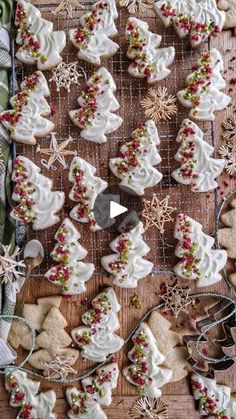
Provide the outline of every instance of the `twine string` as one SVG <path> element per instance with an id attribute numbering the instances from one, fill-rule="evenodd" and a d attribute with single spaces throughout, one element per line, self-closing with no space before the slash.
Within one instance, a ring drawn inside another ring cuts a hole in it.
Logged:
<path id="1" fill-rule="evenodd" d="M 17 320 L 21 321 L 28 326 L 32 334 L 32 346 L 28 354 L 22 363 L 18 365 L 7 365 L 0 367 L 0 374 L 5 374 L 10 371 L 13 371 L 19 369 L 36 377 L 52 382 L 63 383 L 67 383 L 78 382 L 85 378 L 86 378 L 95 372 L 109 361 L 111 360 L 114 354 L 109 355 L 106 360 L 102 362 L 97 364 L 92 368 L 85 373 L 73 378 L 48 378 L 37 372 L 25 367 L 24 366 L 32 354 L 35 347 L 35 332 L 31 325 L 23 318 L 18 316 L 14 316 L 0 315 L 0 319 L 13 320 Z M 200 333 L 196 342 L 196 349 L 198 353 L 202 358 L 208 362 L 215 363 L 219 362 L 223 360 L 236 358 L 236 356 L 230 356 L 226 355 L 225 357 L 221 359 L 211 358 L 203 354 L 199 348 L 201 341 L 202 337 L 204 337 L 204 334 L 214 327 L 226 321 L 236 313 L 236 302 L 231 298 L 221 293 L 209 292 L 204 292 L 200 293 L 194 293 L 189 295 L 194 298 L 201 297 L 210 297 L 214 298 L 227 300 L 231 304 L 233 304 L 233 308 L 231 312 L 222 318 L 214 321 L 209 325 L 204 327 L 204 331 Z M 155 310 L 160 309 L 164 307 L 164 303 L 160 303 L 155 305 L 149 310 L 144 315 L 139 321 L 132 331 L 129 334 L 124 341 L 124 345 L 130 340 L 142 322 L 146 320 L 149 315 Z"/>

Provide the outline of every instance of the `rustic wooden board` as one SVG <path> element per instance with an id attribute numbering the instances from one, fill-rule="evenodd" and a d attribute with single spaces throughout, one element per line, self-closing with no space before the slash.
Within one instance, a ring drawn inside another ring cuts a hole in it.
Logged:
<path id="1" fill-rule="evenodd" d="M 129 77 L 126 71 L 129 61 L 125 56 L 126 46 L 124 38 L 124 27 L 127 14 L 123 10 L 118 21 L 120 51 L 111 59 L 102 62 L 113 74 L 118 87 L 117 97 L 121 104 L 120 114 L 124 119 L 124 123 L 120 130 L 112 136 L 108 143 L 100 146 L 81 141 L 73 141 L 72 149 L 79 149 L 79 154 L 97 167 L 98 175 L 108 180 L 114 191 L 118 182 L 109 172 L 107 162 L 110 157 L 116 156 L 121 142 L 129 137 L 131 132 L 144 117 L 139 101 L 145 96 L 147 89 L 146 83 Z M 162 196 L 170 193 L 172 202 L 180 210 L 184 210 L 192 217 L 203 223 L 205 232 L 214 235 L 215 205 L 216 197 L 214 193 L 199 195 L 190 194 L 189 188 L 174 184 L 170 177 L 170 173 L 177 165 L 173 158 L 177 148 L 175 137 L 180 121 L 187 116 L 187 111 L 180 107 L 178 114 L 169 124 L 162 123 L 158 126 L 161 136 L 161 155 L 163 160 L 159 168 L 164 174 L 164 182 L 147 192 L 148 197 L 153 192 L 158 192 Z M 169 274 L 156 274 L 161 270 L 169 270 L 173 264 L 173 249 L 164 247 L 157 231 L 152 230 L 145 235 L 145 239 L 151 248 L 148 258 L 155 263 L 155 274 L 141 281 L 136 290 L 115 289 L 122 308 L 119 318 L 121 324 L 120 335 L 126 337 L 144 313 L 156 303 L 162 282 L 171 280 Z M 96 266 L 96 274 L 88 283 L 87 292 L 76 298 L 76 302 L 81 302 L 86 296 L 89 302 L 104 286 L 112 285 L 112 280 L 102 272 L 99 262 L 102 255 L 110 253 L 108 246 L 111 239 L 117 235 L 116 231 L 106 232 L 90 233 L 87 227 L 77 226 L 82 234 L 81 243 L 90 251 L 86 260 L 94 262 Z M 163 389 L 163 400 L 168 406 L 169 419 L 194 419 L 199 417 L 189 390 L 189 379 L 167 385 Z M 199 53 L 191 51 L 185 43 L 181 43 L 171 30 L 164 33 L 164 45 L 174 44 L 177 54 L 171 77 L 159 84 L 168 86 L 169 93 L 173 94 L 184 85 L 184 78 L 190 71 L 192 63 L 198 58 Z M 28 238 L 39 238 L 44 244 L 46 251 L 46 260 L 40 271 L 28 282 L 26 302 L 35 302 L 37 297 L 59 293 L 59 290 L 49 283 L 43 276 L 50 263 L 49 255 L 54 245 L 53 237 L 58 225 L 42 233 L 29 232 Z M 79 132 L 68 119 L 67 110 L 76 108 L 76 100 L 81 88 L 74 89 L 69 96 L 63 90 L 57 94 L 54 83 L 50 83 L 52 95 L 51 106 L 58 110 L 53 117 L 59 136 L 65 138 L 69 134 L 77 140 Z M 114 392 L 113 403 L 106 411 L 110 419 L 124 419 L 128 414 L 130 408 L 137 398 L 134 387 L 130 385 L 120 376 L 118 388 Z M 212 42 L 225 56 L 225 69 L 228 66 L 236 48 L 236 40 L 228 30 Z M 61 305 L 62 311 L 68 321 L 68 331 L 81 323 L 81 315 L 85 308 L 64 300 Z M 58 397 L 56 410 L 59 419 L 66 418 L 67 405 L 64 396 L 65 385 L 56 385 L 43 381 L 40 390 L 55 389 Z M 9 419 L 16 417 L 16 410 L 8 406 L 8 395 L 5 391 L 1 379 L 0 386 L 0 416 Z M 67 196 L 71 186 L 67 180 L 67 171 L 58 170 L 50 172 L 56 189 L 65 190 Z M 224 112 L 218 113 L 214 127 L 214 139 L 217 150 L 221 142 L 221 123 L 231 111 L 230 107 Z M 231 386 L 232 391 L 236 391 L 235 367 L 217 376 L 218 381 Z M 220 179 L 220 187 L 218 193 L 219 202 L 222 195 L 235 188 L 235 179 L 230 180 L 224 174 Z M 132 346 L 129 342 L 116 356 L 121 370 L 127 364 L 127 352 Z M 45 5 L 42 10 L 44 18 L 52 19 L 52 10 L 57 1 L 48 7 L 48 0 L 35 0 L 34 4 Z M 41 158 L 32 147 L 17 147 L 17 152 L 23 153 L 39 163 Z M 129 298 L 136 291 L 142 299 L 142 307 L 139 311 L 129 307 Z M 67 22 L 63 15 L 58 19 L 54 17 L 55 27 L 67 29 L 76 25 L 76 20 Z M 150 10 L 147 17 L 151 29 L 163 33 L 161 25 Z M 68 45 L 64 54 L 64 59 L 72 63 L 76 58 L 76 53 L 72 46 Z M 141 202 L 122 195 L 122 205 L 139 206 Z M 165 242 L 173 244 L 172 233 L 174 225 L 170 224 L 166 229 Z M 212 143 L 212 128 L 210 124 L 199 124 L 207 133 L 206 139 Z M 226 284 L 222 281 L 210 289 L 229 294 Z M 80 360 L 77 367 L 80 372 L 85 371 L 91 364 Z M 62 217 L 68 214 L 71 204 L 67 198 Z M 49 143 L 49 139 L 44 139 L 40 143 L 43 148 Z M 84 65 L 90 75 L 93 67 Z M 233 76 L 233 71 L 227 71 L 226 78 Z M 181 331 L 180 320 L 175 326 Z M 48 175 L 48 170 L 42 169 L 43 174 Z M 47 78 L 50 79 L 50 73 L 46 72 Z M 235 107 L 235 98 L 232 106 Z"/>

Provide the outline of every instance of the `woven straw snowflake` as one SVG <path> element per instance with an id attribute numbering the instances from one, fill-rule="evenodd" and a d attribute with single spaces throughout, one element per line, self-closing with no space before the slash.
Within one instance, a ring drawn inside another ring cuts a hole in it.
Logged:
<path id="1" fill-rule="evenodd" d="M 174 221 L 171 215 L 176 209 L 176 208 L 169 206 L 169 202 L 170 196 L 167 196 L 161 200 L 154 194 L 151 200 L 143 199 L 144 208 L 141 215 L 145 220 L 145 228 L 146 230 L 153 226 L 155 226 L 160 232 L 162 235 L 164 232 L 164 227 L 167 222 Z"/>
<path id="2" fill-rule="evenodd" d="M 236 114 L 234 114 L 229 117 L 226 120 L 222 125 L 224 130 L 223 134 L 223 138 L 228 146 L 231 148 L 236 148 Z"/>
<path id="3" fill-rule="evenodd" d="M 154 4 L 154 0 L 120 0 L 119 3 L 120 7 L 124 7 L 127 8 L 128 12 L 131 14 L 138 12 L 140 12 L 142 13 L 146 11 L 148 7 Z"/>
<path id="4" fill-rule="evenodd" d="M 156 419 L 168 419 L 167 409 L 165 404 L 164 403 L 161 399 L 145 397 L 138 399 L 131 409 L 129 415 L 132 419 L 139 419 L 143 418 Z"/>
<path id="5" fill-rule="evenodd" d="M 233 148 L 228 147 L 230 146 L 221 146 L 219 150 L 218 151 L 220 155 L 225 161 L 226 162 L 225 167 L 226 172 L 231 176 L 235 174 L 236 172 L 236 146 Z"/>
<path id="6" fill-rule="evenodd" d="M 148 91 L 147 97 L 141 101 L 141 105 L 144 109 L 145 116 L 152 119 L 155 123 L 161 120 L 166 120 L 170 119 L 172 115 L 176 114 L 177 110 L 176 101 L 176 97 L 172 95 L 168 95 L 167 87 L 158 87 L 157 89 L 153 88 L 149 88 Z"/>
<path id="7" fill-rule="evenodd" d="M 56 68 L 52 69 L 52 74 L 53 72 L 52 78 L 48 81 L 55 81 L 57 91 L 58 91 L 62 88 L 63 88 L 67 89 L 68 93 L 70 92 L 70 88 L 72 84 L 80 85 L 79 79 L 83 77 L 86 79 L 86 75 L 84 69 L 81 67 L 77 67 L 77 62 L 73 62 L 68 64 L 62 61 Z"/>

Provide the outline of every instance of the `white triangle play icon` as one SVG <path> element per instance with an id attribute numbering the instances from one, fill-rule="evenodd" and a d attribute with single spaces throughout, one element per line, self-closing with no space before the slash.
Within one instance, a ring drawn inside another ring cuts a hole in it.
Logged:
<path id="1" fill-rule="evenodd" d="M 118 216 L 123 213 L 127 212 L 128 210 L 127 208 L 113 201 L 110 201 L 110 218 L 114 218 Z"/>

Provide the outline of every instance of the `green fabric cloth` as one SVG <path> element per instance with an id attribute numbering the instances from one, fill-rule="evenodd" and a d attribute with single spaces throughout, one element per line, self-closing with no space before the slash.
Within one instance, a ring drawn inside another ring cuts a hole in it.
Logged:
<path id="1" fill-rule="evenodd" d="M 10 210 L 9 199 L 11 196 L 11 175 L 10 171 L 11 161 L 11 144 L 7 133 L 1 124 L 0 129 L 0 158 L 3 164 L 0 165 L 0 244 L 13 244 L 12 248 L 13 250 L 15 244 L 14 227 L 9 215 Z M 14 2 L 14 0 L 0 0 L 0 111 L 9 108 L 9 102 L 10 93 L 9 88 L 9 70 L 11 67 L 10 44 L 10 32 Z M 15 291 L 10 284 L 2 284 L 0 287 L 0 314 L 14 314 L 14 299 Z M 1 320 L 0 325 L 0 337 L 6 341 L 10 326 L 8 322 Z"/>
<path id="2" fill-rule="evenodd" d="M 10 25 L 11 21 L 13 8 L 14 0 L 0 0 L 0 24 L 3 25 Z"/>

